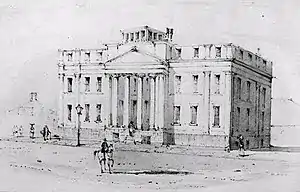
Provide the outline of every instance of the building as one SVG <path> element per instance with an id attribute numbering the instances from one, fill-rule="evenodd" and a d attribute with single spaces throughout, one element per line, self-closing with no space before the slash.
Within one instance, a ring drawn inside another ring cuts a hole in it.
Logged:
<path id="1" fill-rule="evenodd" d="M 128 139 L 128 124 L 132 121 L 137 129 L 134 138 L 142 142 L 219 147 L 229 146 L 233 149 L 237 147 L 236 138 L 239 134 L 243 134 L 245 138 L 245 144 L 247 148 L 269 147 L 270 140 L 272 62 L 268 61 L 260 56 L 233 44 L 203 45 L 181 46 L 173 43 L 174 30 L 169 28 L 164 32 L 145 26 L 144 27 L 129 29 L 121 31 L 123 39 L 118 43 L 106 44 L 96 49 L 83 49 L 59 50 L 58 73 L 61 85 L 59 109 L 60 134 L 65 137 L 76 137 L 77 114 L 75 108 L 79 102 L 84 108 L 81 118 L 82 138 L 99 140 L 104 137 L 111 140 L 118 140 L 123 141 Z"/>
<path id="2" fill-rule="evenodd" d="M 13 136 L 20 136 L 29 137 L 30 133 L 30 128 L 32 124 L 35 129 L 35 137 L 42 137 L 40 132 L 46 124 L 52 132 L 57 126 L 57 115 L 55 110 L 45 108 L 43 104 L 38 101 L 38 96 L 37 92 L 31 92 L 30 95 L 29 101 L 21 105 L 9 110 L 5 113 L 4 117 L 0 124 L 0 138 L 9 138 Z"/>

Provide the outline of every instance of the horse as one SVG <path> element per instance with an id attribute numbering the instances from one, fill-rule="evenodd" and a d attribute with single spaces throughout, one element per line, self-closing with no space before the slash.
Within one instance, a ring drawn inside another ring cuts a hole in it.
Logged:
<path id="1" fill-rule="evenodd" d="M 105 154 L 105 156 L 102 152 L 101 154 L 101 150 L 96 150 L 93 152 L 94 156 L 94 161 L 96 157 L 97 156 L 99 164 L 100 164 L 101 172 L 101 173 L 105 172 L 103 170 L 103 166 L 106 171 L 106 165 L 108 166 L 108 170 L 110 174 L 112 173 L 111 169 L 114 165 L 113 153 L 114 149 L 113 151 L 113 146 L 111 143 L 109 147 L 108 146 L 108 150 Z"/>

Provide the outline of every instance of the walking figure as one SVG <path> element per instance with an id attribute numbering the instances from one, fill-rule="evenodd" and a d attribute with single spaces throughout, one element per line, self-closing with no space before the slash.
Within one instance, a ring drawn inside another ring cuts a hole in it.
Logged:
<path id="1" fill-rule="evenodd" d="M 34 139 L 32 138 L 34 138 L 35 130 L 34 125 L 36 124 L 32 123 L 29 125 L 31 126 L 30 129 L 30 138 Z"/>
<path id="2" fill-rule="evenodd" d="M 42 136 L 43 136 L 44 140 L 45 141 L 49 139 L 51 139 L 51 132 L 46 124 L 41 132 Z"/>
<path id="3" fill-rule="evenodd" d="M 239 148 L 240 156 L 244 156 L 245 155 L 244 152 L 245 151 L 244 144 L 244 137 L 240 134 L 238 137 L 238 142 Z"/>

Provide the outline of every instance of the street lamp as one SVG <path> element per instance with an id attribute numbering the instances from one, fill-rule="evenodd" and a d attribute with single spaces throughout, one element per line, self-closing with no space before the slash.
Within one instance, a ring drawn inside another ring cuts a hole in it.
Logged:
<path id="1" fill-rule="evenodd" d="M 78 122 L 77 127 L 77 146 L 80 146 L 80 115 L 83 113 L 81 113 L 83 109 L 79 103 L 76 107 L 76 109 L 78 117 L 78 121 L 77 124 Z"/>

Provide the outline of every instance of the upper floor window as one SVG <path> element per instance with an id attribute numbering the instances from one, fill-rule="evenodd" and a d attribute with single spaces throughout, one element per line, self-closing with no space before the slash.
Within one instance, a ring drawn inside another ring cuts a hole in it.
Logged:
<path id="1" fill-rule="evenodd" d="M 157 40 L 157 33 L 153 33 L 153 39 L 156 40 Z"/>
<path id="2" fill-rule="evenodd" d="M 86 52 L 85 55 L 85 61 L 90 61 L 90 52 Z"/>
<path id="3" fill-rule="evenodd" d="M 199 57 L 199 48 L 194 48 L 194 57 L 197 58 Z"/>
<path id="4" fill-rule="evenodd" d="M 214 115 L 213 122 L 213 127 L 220 127 L 220 106 L 213 106 L 213 111 Z"/>
<path id="5" fill-rule="evenodd" d="M 126 33 L 125 41 L 128 42 L 129 40 L 129 33 Z"/>
<path id="6" fill-rule="evenodd" d="M 71 78 L 67 78 L 68 86 L 67 85 L 68 91 L 68 92 L 72 92 L 72 87 L 73 79 Z"/>
<path id="7" fill-rule="evenodd" d="M 240 50 L 240 56 L 242 60 L 243 58 L 244 52 L 242 51 L 244 50 Z"/>
<path id="8" fill-rule="evenodd" d="M 238 77 L 237 80 L 237 95 L 238 99 L 241 99 L 241 87 L 242 89 L 241 84 L 241 78 Z"/>
<path id="9" fill-rule="evenodd" d="M 134 33 L 130 33 L 130 41 L 134 41 Z"/>
<path id="10" fill-rule="evenodd" d="M 97 92 L 102 92 L 102 77 L 97 77 L 97 83 L 96 88 L 97 86 Z"/>
<path id="11" fill-rule="evenodd" d="M 158 36 L 158 40 L 161 41 L 162 39 L 162 35 L 160 33 Z"/>
<path id="12" fill-rule="evenodd" d="M 218 74 L 219 75 L 215 75 L 215 85 L 216 87 L 215 92 L 216 94 L 220 94 L 220 75 Z"/>
<path id="13" fill-rule="evenodd" d="M 144 39 L 145 37 L 145 31 L 143 31 L 145 30 L 141 31 L 141 38 Z"/>
<path id="14" fill-rule="evenodd" d="M 180 93 L 181 91 L 181 76 L 176 75 L 175 78 L 175 93 Z"/>
<path id="15" fill-rule="evenodd" d="M 139 32 L 136 32 L 136 40 L 139 40 L 140 36 L 139 38 Z"/>
<path id="16" fill-rule="evenodd" d="M 252 56 L 249 52 L 248 54 L 248 57 L 250 62 L 252 62 Z"/>
<path id="17" fill-rule="evenodd" d="M 149 30 L 148 35 L 149 41 L 152 41 L 152 32 L 150 31 Z"/>
<path id="18" fill-rule="evenodd" d="M 90 92 L 90 77 L 85 77 L 85 92 Z"/>
<path id="19" fill-rule="evenodd" d="M 251 82 L 249 81 L 247 81 L 247 101 L 250 101 L 251 97 Z"/>
<path id="20" fill-rule="evenodd" d="M 216 47 L 216 57 L 219 58 L 221 57 L 221 47 Z"/>
<path id="21" fill-rule="evenodd" d="M 68 61 L 72 61 L 73 59 L 73 54 L 72 53 L 68 53 L 67 55 Z"/>
<path id="22" fill-rule="evenodd" d="M 263 109 L 265 107 L 266 99 L 266 88 L 263 88 L 262 91 L 262 103 Z"/>
<path id="23" fill-rule="evenodd" d="M 99 61 L 103 59 L 103 53 L 104 52 L 100 51 L 98 52 L 97 53 L 97 60 Z"/>
<path id="24" fill-rule="evenodd" d="M 180 48 L 176 48 L 177 55 L 180 59 L 181 57 L 182 49 Z"/>
<path id="25" fill-rule="evenodd" d="M 263 69 L 266 69 L 267 62 L 265 61 L 267 60 L 263 60 Z"/>
<path id="26" fill-rule="evenodd" d="M 197 93 L 198 91 L 198 86 L 199 76 L 197 75 L 193 75 L 193 87 L 194 93 Z"/>

